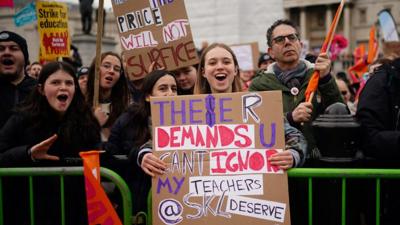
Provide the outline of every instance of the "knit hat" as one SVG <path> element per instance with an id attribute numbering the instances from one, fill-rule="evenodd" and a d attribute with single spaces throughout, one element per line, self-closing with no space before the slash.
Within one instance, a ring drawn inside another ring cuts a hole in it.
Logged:
<path id="1" fill-rule="evenodd" d="M 262 53 L 259 58 L 258 62 L 258 66 L 259 68 L 261 64 L 268 61 L 269 60 L 275 61 L 270 57 L 271 56 L 267 53 Z"/>
<path id="2" fill-rule="evenodd" d="M 13 32 L 9 31 L 1 31 L 0 34 L 0 42 L 11 41 L 15 42 L 20 48 L 24 56 L 25 64 L 26 66 L 29 62 L 29 56 L 27 43 L 25 39 L 21 36 Z"/>
<path id="3" fill-rule="evenodd" d="M 78 70 L 77 75 L 78 79 L 81 75 L 88 75 L 89 73 L 89 68 L 87 67 L 82 67 Z"/>

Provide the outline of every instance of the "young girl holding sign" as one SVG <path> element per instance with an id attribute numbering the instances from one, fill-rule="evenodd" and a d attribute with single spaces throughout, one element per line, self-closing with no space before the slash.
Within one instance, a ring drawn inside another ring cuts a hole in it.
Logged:
<path id="1" fill-rule="evenodd" d="M 194 94 L 226 93 L 239 92 L 241 91 L 239 69 L 239 65 L 236 56 L 229 46 L 221 43 L 214 43 L 205 49 L 202 54 L 200 61 L 196 84 Z M 284 125 L 285 131 L 285 136 L 286 150 L 272 155 L 269 159 L 271 165 L 279 166 L 282 169 L 287 169 L 300 166 L 304 163 L 306 152 L 306 142 L 302 134 L 298 130 L 291 126 L 285 121 Z"/>
<path id="2" fill-rule="evenodd" d="M 120 116 L 113 126 L 109 140 L 106 144 L 105 149 L 111 154 L 122 154 L 127 155 L 129 160 L 133 166 L 133 172 L 131 167 L 122 172 L 130 187 L 133 195 L 133 213 L 135 214 L 140 211 L 147 211 L 146 205 L 147 195 L 151 186 L 151 181 L 150 176 L 154 176 L 158 174 L 162 174 L 164 169 L 166 168 L 166 164 L 151 153 L 151 149 L 142 146 L 152 147 L 152 128 L 151 124 L 150 97 L 173 96 L 177 96 L 177 83 L 175 77 L 171 74 L 164 70 L 155 70 L 146 76 L 143 81 L 142 91 L 143 96 L 138 103 L 134 103 L 128 107 L 128 111 Z"/>

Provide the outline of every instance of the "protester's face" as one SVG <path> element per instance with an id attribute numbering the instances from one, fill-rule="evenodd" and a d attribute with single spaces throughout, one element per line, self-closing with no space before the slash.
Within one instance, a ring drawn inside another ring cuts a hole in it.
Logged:
<path id="1" fill-rule="evenodd" d="M 63 115 L 67 110 L 71 103 L 75 93 L 75 86 L 74 81 L 72 76 L 66 72 L 62 70 L 58 70 L 58 71 L 49 76 L 45 82 L 41 90 L 43 95 L 45 96 L 51 108 L 61 115 Z"/>
<path id="2" fill-rule="evenodd" d="M 289 25 L 281 24 L 274 29 L 272 33 L 272 45 L 269 49 L 268 52 L 271 56 L 276 61 L 281 64 L 297 64 L 298 60 L 299 60 L 300 54 L 302 48 L 302 44 L 298 38 L 297 34 L 295 29 Z"/>
<path id="3" fill-rule="evenodd" d="M 210 86 L 212 93 L 228 93 L 232 92 L 232 84 L 237 73 L 237 68 L 234 63 L 233 57 L 230 52 L 225 49 L 221 47 L 216 47 L 207 52 L 205 56 L 205 61 L 204 68 L 202 74 L 207 80 Z"/>
<path id="4" fill-rule="evenodd" d="M 34 78 L 37 79 L 38 79 L 38 77 L 41 71 L 42 67 L 40 64 L 35 64 L 31 66 L 29 75 Z"/>
<path id="5" fill-rule="evenodd" d="M 350 100 L 351 96 L 351 94 L 346 84 L 343 80 L 336 80 L 337 85 L 340 92 L 342 96 L 345 103 L 346 103 Z"/>
<path id="6" fill-rule="evenodd" d="M 23 53 L 20 48 L 15 42 L 11 41 L 6 41 L 4 42 L 0 42 L 0 76 L 5 78 L 11 81 L 17 80 L 21 76 L 23 75 L 25 60 L 24 62 L 24 57 Z"/>
<path id="7" fill-rule="evenodd" d="M 188 66 L 190 67 L 186 67 L 179 69 L 175 75 L 179 87 L 184 90 L 189 90 L 194 87 L 196 79 L 196 68 L 192 66 Z"/>
<path id="8" fill-rule="evenodd" d="M 120 77 L 121 68 L 121 64 L 119 60 L 116 56 L 111 55 L 107 55 L 102 61 L 100 68 L 100 87 L 103 89 L 107 90 L 112 89 L 115 84 L 116 84 Z"/>
<path id="9" fill-rule="evenodd" d="M 81 91 L 85 96 L 86 94 L 87 88 L 88 74 L 83 74 L 85 75 L 80 75 L 78 79 L 79 86 Z"/>
<path id="10" fill-rule="evenodd" d="M 151 94 L 151 96 L 155 97 L 170 96 L 176 96 L 177 94 L 177 85 L 175 80 L 173 76 L 168 74 L 163 76 L 154 84 Z"/>
<path id="11" fill-rule="evenodd" d="M 249 70 L 247 71 L 240 71 L 240 77 L 243 82 L 246 82 L 251 80 L 254 76 L 254 72 L 253 70 Z"/>

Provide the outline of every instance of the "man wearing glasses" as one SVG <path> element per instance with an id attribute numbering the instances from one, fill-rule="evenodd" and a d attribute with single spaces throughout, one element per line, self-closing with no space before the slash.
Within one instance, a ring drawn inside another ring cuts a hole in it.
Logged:
<path id="1" fill-rule="evenodd" d="M 308 153 L 305 166 L 310 166 L 310 158 L 315 159 L 319 158 L 319 151 L 316 147 L 316 143 L 312 132 L 311 121 L 324 111 L 326 107 L 335 102 L 343 102 L 342 98 L 335 81 L 330 74 L 331 62 L 327 54 L 321 53 L 313 64 L 305 60 L 300 59 L 300 53 L 303 45 L 301 41 L 297 30 L 293 23 L 287 20 L 278 20 L 268 29 L 267 34 L 268 53 L 276 62 L 268 66 L 267 70 L 263 70 L 258 73 L 254 79 L 249 89 L 251 91 L 258 91 L 281 90 L 283 98 L 283 110 L 287 119 L 291 125 L 300 130 L 304 135 L 308 143 L 307 149 Z M 304 210 L 307 208 L 305 196 L 306 190 L 306 186 L 301 181 L 289 180 L 290 192 L 291 215 L 292 221 L 296 221 L 296 224 L 306 224 L 307 219 L 303 217 L 308 213 Z M 320 77 L 317 94 L 316 92 L 311 102 L 305 102 L 305 92 L 310 78 L 315 69 L 320 71 Z"/>
<path id="2" fill-rule="evenodd" d="M 303 45 L 299 37 L 298 32 L 293 23 L 287 20 L 278 20 L 268 29 L 267 34 L 268 53 L 276 62 L 268 66 L 267 70 L 263 70 L 258 73 L 254 79 L 249 89 L 251 91 L 282 90 L 284 112 L 286 117 L 291 125 L 302 131 L 306 138 L 308 143 L 308 154 L 314 154 L 316 146 L 311 129 L 311 121 L 324 111 L 326 107 L 335 102 L 343 102 L 342 98 L 335 82 L 330 73 L 331 66 L 331 62 L 327 54 L 321 53 L 316 60 L 315 65 L 307 61 L 300 59 L 300 53 Z M 305 102 L 305 91 L 309 80 L 314 70 L 320 70 L 320 79 L 318 89 L 318 93 L 315 93 L 311 103 Z"/>

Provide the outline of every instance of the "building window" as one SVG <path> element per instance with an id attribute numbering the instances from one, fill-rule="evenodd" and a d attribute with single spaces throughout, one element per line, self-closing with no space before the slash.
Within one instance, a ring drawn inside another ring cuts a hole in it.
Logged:
<path id="1" fill-rule="evenodd" d="M 359 11 L 359 23 L 361 24 L 365 24 L 367 21 L 367 9 L 365 8 L 360 8 Z"/>

